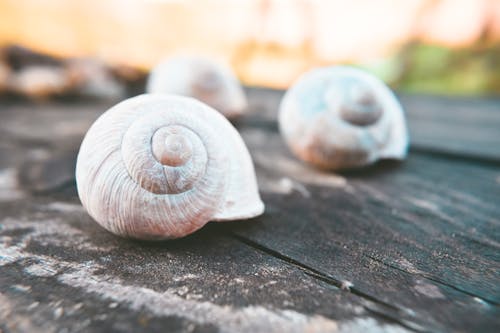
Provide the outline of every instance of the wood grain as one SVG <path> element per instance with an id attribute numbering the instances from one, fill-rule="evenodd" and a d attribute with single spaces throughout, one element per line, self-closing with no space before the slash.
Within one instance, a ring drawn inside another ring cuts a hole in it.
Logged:
<path id="1" fill-rule="evenodd" d="M 500 209 L 497 203 L 500 193 L 500 104 L 498 100 L 453 99 L 423 96 L 402 96 L 407 111 L 412 139 L 411 154 L 404 163 L 384 162 L 363 170 L 339 174 L 320 172 L 303 164 L 290 155 L 279 136 L 275 119 L 282 91 L 247 89 L 253 113 L 236 123 L 252 154 L 267 213 L 251 221 L 209 225 L 193 236 L 173 242 L 145 243 L 122 240 L 100 229 L 77 202 L 72 169 L 76 152 L 87 127 L 111 105 L 86 103 L 0 103 L 0 331 L 135 331 L 139 330 L 184 332 L 247 331 L 356 331 L 405 330 L 443 332 L 453 331 L 496 332 L 500 326 Z"/>
<path id="2" fill-rule="evenodd" d="M 325 332 L 348 331 L 369 325 L 376 329 L 394 329 L 405 331 L 401 326 L 374 312 L 396 312 L 391 308 L 356 296 L 315 278 L 291 265 L 228 236 L 217 224 L 211 224 L 191 237 L 169 242 L 140 242 L 121 239 L 106 232 L 90 219 L 79 203 L 74 192 L 49 196 L 40 196 L 0 203 L 0 328 L 10 332 L 93 331 L 97 332 L 146 330 L 162 332 L 265 332 Z"/>

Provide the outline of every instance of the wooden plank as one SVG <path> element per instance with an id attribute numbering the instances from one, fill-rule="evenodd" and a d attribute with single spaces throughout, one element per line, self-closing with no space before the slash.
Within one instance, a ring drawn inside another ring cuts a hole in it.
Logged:
<path id="1" fill-rule="evenodd" d="M 402 96 L 401 100 L 408 113 L 408 117 L 410 132 L 414 140 L 414 146 L 423 149 L 446 152 L 459 155 L 467 155 L 474 158 L 485 158 L 500 161 L 500 99 L 482 99 L 450 98 L 433 96 Z"/>
<path id="2" fill-rule="evenodd" d="M 240 130 L 253 155 L 267 208 L 264 216 L 246 224 L 228 226 L 239 239 L 304 267 L 336 283 L 348 280 L 355 292 L 395 306 L 403 312 L 411 312 L 419 323 L 427 318 L 430 329 L 448 328 L 484 331 L 500 325 L 499 307 L 500 295 L 500 257 L 499 253 L 500 209 L 496 201 L 500 194 L 500 173 L 499 168 L 413 153 L 405 163 L 384 163 L 367 170 L 340 175 L 320 173 L 301 164 L 288 153 L 276 131 L 263 131 L 259 128 L 240 126 Z"/>
<path id="3" fill-rule="evenodd" d="M 114 104 L 114 102 L 102 103 L 91 102 L 89 103 L 61 103 L 50 102 L 39 104 L 35 104 L 27 102 L 19 103 L 4 103 L 0 103 L 0 138 L 3 142 L 18 146 L 23 146 L 45 148 L 78 147 L 84 135 L 94 120 L 102 113 Z"/>
<path id="4" fill-rule="evenodd" d="M 386 315 L 397 317 L 396 309 L 356 296 L 315 278 L 296 267 L 227 236 L 223 228 L 213 223 L 191 237 L 176 241 L 151 243 L 124 240 L 103 231 L 85 212 L 79 203 L 73 187 L 66 193 L 59 192 L 55 197 L 32 197 L 0 202 L 0 330 L 8 332 L 60 331 L 83 332 L 135 331 L 168 332 L 347 332 L 363 330 L 367 327 L 372 331 L 389 330 L 397 332 L 407 332 L 402 326 L 386 319 Z"/>
<path id="5" fill-rule="evenodd" d="M 406 112 L 411 139 L 411 147 L 423 150 L 441 152 L 500 161 L 500 99 L 496 98 L 485 99 L 463 98 L 452 98 L 437 96 L 404 95 L 399 97 Z M 284 91 L 255 88 L 247 90 L 253 115 L 249 116 L 252 121 L 268 121 L 274 127 L 280 102 Z"/>
<path id="6" fill-rule="evenodd" d="M 407 112 L 413 150 L 418 151 L 445 153 L 496 161 L 500 161 L 500 99 L 453 99 L 441 97 L 417 96 L 403 96 L 402 101 Z M 99 103 L 64 103 L 32 104 L 27 102 L 21 103 L 0 103 L 0 150 L 11 151 L 14 145 L 29 149 L 17 164 L 45 164 L 53 155 L 58 156 L 77 151 L 83 135 L 94 120 L 115 103 L 111 101 Z M 268 89 L 248 88 L 247 93 L 249 98 L 251 113 L 238 123 L 257 126 L 261 128 L 277 129 L 276 117 L 280 100 L 284 92 Z M 72 177 L 71 166 L 63 171 L 53 182 L 55 188 Z M 51 181 L 46 183 L 34 184 L 33 189 L 46 190 L 51 188 Z M 23 168 L 32 173 L 34 168 Z M 27 175 L 28 180 L 33 177 Z"/>
<path id="7" fill-rule="evenodd" d="M 498 244 L 499 240 L 498 211 L 493 201 L 498 195 L 499 176 L 494 162 L 472 164 L 460 158 L 444 158 L 439 155 L 411 154 L 409 161 L 402 164 L 387 163 L 359 172 L 340 175 L 319 173 L 306 167 L 289 155 L 277 133 L 272 106 L 276 104 L 276 91 L 250 90 L 251 103 L 257 112 L 242 120 L 239 125 L 256 161 L 259 181 L 267 207 L 265 216 L 249 223 L 229 224 L 216 228 L 217 232 L 227 233 L 253 247 L 249 252 L 262 251 L 287 267 L 292 266 L 313 277 L 314 284 L 323 281 L 325 289 L 334 286 L 350 289 L 356 297 L 373 303 L 363 309 L 397 320 L 408 327 L 419 330 L 447 331 L 451 329 L 491 331 L 498 327 L 498 290 L 499 272 Z M 55 107 L 50 104 L 36 107 L 14 105 L 1 110 L 0 135 L 1 140 L 0 151 L 8 154 L 8 158 L 0 158 L 1 168 L 11 168 L 14 162 L 24 166 L 40 162 L 42 169 L 61 156 L 63 161 L 74 160 L 74 153 L 64 157 L 64 151 L 74 151 L 87 127 L 108 106 L 98 105 L 68 107 L 62 104 Z M 46 190 L 61 185 L 57 177 L 41 177 Z M 437 141 L 435 151 L 454 152 Z M 37 181 L 36 172 L 25 172 L 26 179 Z M 446 131 L 460 141 L 460 132 Z M 490 156 L 479 146 L 480 156 Z M 311 302 L 312 298 L 302 295 L 303 302 Z M 145 263 L 159 261 L 145 256 Z M 458 156 L 468 154 L 467 150 L 459 150 Z M 72 176 L 72 167 L 62 169 Z M 6 298 L 12 303 L 12 294 Z M 7 173 L 0 176 L 5 181 Z"/>
<path id="8" fill-rule="evenodd" d="M 496 160 L 500 160 L 500 106 L 500 99 L 476 99 L 405 95 L 401 97 L 401 101 L 406 110 L 411 137 L 412 147 L 428 150 Z M 115 102 L 99 103 L 80 103 L 70 105 L 66 103 L 34 104 L 4 103 L 0 107 L 0 114 L 2 118 L 0 125 L 0 135 L 7 135 L 12 140 L 22 138 L 23 142 L 56 143 L 76 146 L 71 140 L 79 141 L 94 119 L 111 106 Z M 256 123 L 264 127 L 277 128 L 276 118 L 283 91 L 254 88 L 247 88 L 251 113 L 239 122 L 248 124 Z"/>
<path id="9" fill-rule="evenodd" d="M 110 102 L 106 103 L 79 103 L 75 104 L 61 103 L 33 104 L 25 102 L 21 103 L 0 104 L 0 169 L 15 168 L 22 187 L 35 192 L 42 192 L 54 190 L 64 185 L 74 183 L 74 174 L 76 157 L 82 138 L 95 119 L 114 103 Z"/>

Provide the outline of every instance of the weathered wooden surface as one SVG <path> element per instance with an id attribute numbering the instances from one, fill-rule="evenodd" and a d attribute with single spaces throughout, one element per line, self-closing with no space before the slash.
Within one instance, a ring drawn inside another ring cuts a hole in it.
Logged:
<path id="1" fill-rule="evenodd" d="M 414 146 L 408 160 L 402 163 L 385 162 L 364 170 L 340 174 L 322 173 L 305 166 L 290 155 L 279 136 L 275 119 L 281 92 L 251 88 L 249 95 L 254 113 L 237 124 L 253 156 L 266 209 L 264 216 L 245 222 L 210 224 L 194 235 L 181 240 L 155 243 L 138 242 L 120 239 L 104 231 L 89 218 L 77 200 L 73 176 L 74 158 L 83 134 L 91 123 L 109 104 L 88 103 L 31 105 L 24 103 L 0 104 L 0 330 L 11 332 L 54 331 L 137 331 L 146 328 L 151 331 L 193 332 L 240 331 L 251 332 L 420 331 L 497 332 L 500 328 L 500 205 L 500 102 L 496 100 L 457 100 L 432 97 L 404 97 Z"/>

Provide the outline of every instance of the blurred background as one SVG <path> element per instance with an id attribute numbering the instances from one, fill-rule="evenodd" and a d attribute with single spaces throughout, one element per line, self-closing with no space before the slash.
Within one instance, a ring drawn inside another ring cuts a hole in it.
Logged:
<path id="1" fill-rule="evenodd" d="M 373 72 L 399 91 L 405 92 L 456 95 L 500 95 L 500 0 L 247 0 L 0 0 L 0 92 L 40 97 L 79 90 L 94 96 L 105 97 L 122 94 L 132 86 L 141 84 L 150 69 L 162 59 L 177 53 L 193 53 L 211 56 L 229 63 L 245 85 L 285 89 L 303 72 L 315 66 L 334 64 L 353 64 Z"/>

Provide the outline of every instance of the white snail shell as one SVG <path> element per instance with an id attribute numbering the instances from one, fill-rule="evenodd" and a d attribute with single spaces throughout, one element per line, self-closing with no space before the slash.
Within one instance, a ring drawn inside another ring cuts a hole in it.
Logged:
<path id="1" fill-rule="evenodd" d="M 280 131 L 292 152 L 301 159 L 321 168 L 335 170 L 365 166 L 383 158 L 404 159 L 407 153 L 409 139 L 403 109 L 390 89 L 379 79 L 361 70 L 346 66 L 335 66 L 315 69 L 303 74 L 286 93 L 281 102 L 279 114 Z"/>
<path id="2" fill-rule="evenodd" d="M 209 221 L 221 221 L 250 218 L 262 214 L 264 207 L 258 193 L 253 163 L 248 151 L 238 132 L 221 114 L 208 106 L 191 98 L 177 96 L 144 94 L 124 101 L 114 106 L 97 119 L 85 136 L 77 158 L 76 175 L 78 193 L 82 203 L 92 217 L 104 228 L 120 236 L 142 239 L 165 239 L 182 237 L 200 228 Z"/>
<path id="3" fill-rule="evenodd" d="M 235 75 L 229 67 L 221 63 L 216 62 L 210 59 L 193 56 L 176 56 L 165 61 L 156 66 L 152 71 L 148 79 L 146 87 L 146 92 L 151 93 L 161 93 L 174 94 L 192 97 L 197 99 L 216 109 L 229 119 L 234 119 L 242 115 L 247 108 L 247 101 L 244 91 Z"/>

